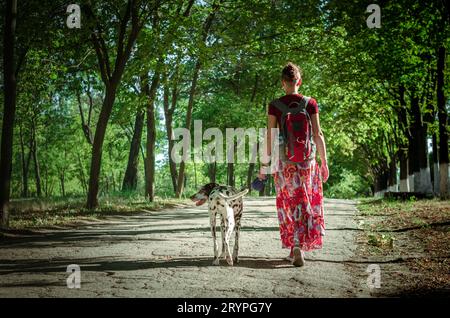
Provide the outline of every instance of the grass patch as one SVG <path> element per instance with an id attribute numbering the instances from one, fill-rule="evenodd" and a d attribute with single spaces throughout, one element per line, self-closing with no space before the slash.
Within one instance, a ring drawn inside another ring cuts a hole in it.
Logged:
<path id="1" fill-rule="evenodd" d="M 413 200 L 403 201 L 392 199 L 373 199 L 371 200 L 360 200 L 358 206 L 359 214 L 364 217 L 367 217 L 363 223 L 366 231 L 376 232 L 381 230 L 386 231 L 398 229 L 419 227 L 426 228 L 435 224 L 450 221 L 450 201 L 442 201 L 438 199 Z M 377 219 L 370 217 L 379 217 Z"/>
<path id="2" fill-rule="evenodd" d="M 437 199 L 431 199 L 422 200 L 418 201 L 414 199 L 403 201 L 390 198 L 391 199 L 375 199 L 358 199 L 358 209 L 362 215 L 367 216 L 376 215 L 385 216 L 392 215 L 411 214 L 416 211 L 423 208 L 438 208 L 445 207 L 445 205 L 449 206 L 449 201 L 441 201 Z"/>
<path id="3" fill-rule="evenodd" d="M 166 208 L 174 207 L 188 204 L 189 200 L 185 199 L 161 198 L 157 196 L 153 202 L 149 202 L 144 196 L 126 193 L 124 194 L 115 194 L 107 196 L 103 196 L 99 198 L 99 207 L 94 210 L 85 209 L 86 197 L 62 197 L 31 199 L 20 199 L 12 200 L 10 206 L 10 228 L 14 230 L 29 229 L 34 229 L 66 225 L 70 223 L 78 223 L 98 220 L 105 216 L 118 215 L 156 211 Z"/>
<path id="4" fill-rule="evenodd" d="M 365 231 L 363 241 L 370 247 L 375 247 L 384 252 L 394 249 L 394 245 L 395 237 L 389 231 L 400 229 L 416 228 L 418 227 L 423 230 L 431 228 L 433 224 L 450 221 L 450 201 L 442 201 L 438 199 L 433 199 L 415 200 L 414 198 L 405 201 L 393 199 L 382 199 L 378 198 L 366 199 L 367 198 L 358 200 L 358 208 L 360 216 L 365 218 L 359 222 Z M 429 238 L 423 238 L 428 242 Z"/>

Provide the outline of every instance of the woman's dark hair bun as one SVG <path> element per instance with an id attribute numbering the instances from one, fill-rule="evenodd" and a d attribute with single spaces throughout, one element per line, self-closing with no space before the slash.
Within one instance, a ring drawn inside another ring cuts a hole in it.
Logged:
<path id="1" fill-rule="evenodd" d="M 282 73 L 282 79 L 287 82 L 290 82 L 295 81 L 301 78 L 301 71 L 299 67 L 293 63 L 291 62 L 290 62 L 283 68 Z"/>

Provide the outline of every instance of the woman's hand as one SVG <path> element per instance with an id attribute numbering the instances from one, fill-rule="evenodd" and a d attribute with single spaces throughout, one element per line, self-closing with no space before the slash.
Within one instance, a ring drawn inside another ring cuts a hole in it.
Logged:
<path id="1" fill-rule="evenodd" d="M 321 164 L 320 171 L 322 178 L 322 182 L 324 182 L 325 183 L 328 179 L 329 175 L 328 164 L 327 166 L 327 161 L 322 161 Z"/>
<path id="2" fill-rule="evenodd" d="M 266 173 L 266 169 L 267 171 L 268 166 L 261 165 L 259 172 L 258 177 L 260 180 L 265 180 L 267 178 Z"/>

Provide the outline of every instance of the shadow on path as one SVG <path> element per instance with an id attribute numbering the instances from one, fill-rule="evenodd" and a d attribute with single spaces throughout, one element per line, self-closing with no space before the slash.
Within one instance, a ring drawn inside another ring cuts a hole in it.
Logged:
<path id="1" fill-rule="evenodd" d="M 173 258 L 157 260 L 114 260 L 108 257 L 102 257 L 100 258 L 72 259 L 56 259 L 49 261 L 36 260 L 16 261 L 7 261 L 1 260 L 0 271 L 0 276 L 15 273 L 39 272 L 44 273 L 61 272 L 65 273 L 66 267 L 70 264 L 76 264 L 80 265 L 82 271 L 86 271 L 105 272 L 106 275 L 111 272 L 130 271 L 159 268 L 163 268 L 204 267 L 202 268 L 212 267 L 216 268 L 218 266 L 212 265 L 212 257 Z M 257 269 L 271 269 L 293 267 L 289 262 L 281 259 L 241 257 L 239 263 L 233 266 Z M 225 260 L 221 260 L 219 267 L 231 267 L 226 264 Z"/>

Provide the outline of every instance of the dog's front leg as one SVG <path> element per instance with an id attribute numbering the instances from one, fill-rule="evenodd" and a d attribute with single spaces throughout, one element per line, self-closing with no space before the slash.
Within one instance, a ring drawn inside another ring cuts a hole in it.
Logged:
<path id="1" fill-rule="evenodd" d="M 218 246 L 216 236 L 216 215 L 215 211 L 211 211 L 210 216 L 210 222 L 211 230 L 213 241 L 214 257 L 213 261 L 213 265 L 219 265 L 218 248 Z"/>

